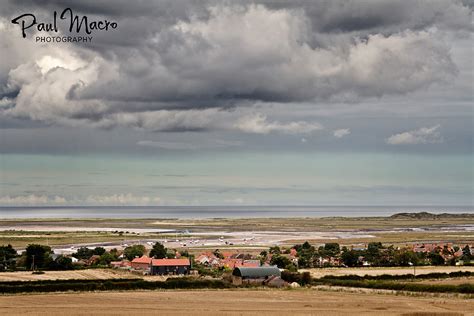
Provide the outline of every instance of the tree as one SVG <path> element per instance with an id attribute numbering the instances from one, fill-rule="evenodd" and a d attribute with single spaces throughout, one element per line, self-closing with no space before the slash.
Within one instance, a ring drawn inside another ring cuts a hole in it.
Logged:
<path id="1" fill-rule="evenodd" d="M 81 247 L 73 254 L 73 258 L 74 257 L 78 259 L 89 259 L 93 254 L 94 256 L 94 250 L 86 247 Z"/>
<path id="2" fill-rule="evenodd" d="M 428 259 L 430 260 L 430 264 L 433 265 L 444 265 L 445 263 L 445 261 L 443 257 L 438 253 L 433 252 L 428 255 Z"/>
<path id="3" fill-rule="evenodd" d="M 106 251 L 106 249 L 102 247 L 96 247 L 95 249 L 94 247 L 93 254 L 95 255 L 99 255 L 99 256 L 103 255 Z"/>
<path id="4" fill-rule="evenodd" d="M 135 257 L 139 257 L 143 256 L 146 250 L 144 246 L 142 245 L 134 245 L 132 246 L 127 247 L 124 249 L 124 253 L 125 257 L 129 260 L 133 260 Z"/>
<path id="5" fill-rule="evenodd" d="M 358 261 L 359 255 L 356 251 L 352 250 L 349 250 L 342 253 L 341 258 L 344 264 L 349 267 L 353 267 L 358 265 Z"/>
<path id="6" fill-rule="evenodd" d="M 306 241 L 301 245 L 295 245 L 293 248 L 297 250 L 298 263 L 298 267 L 303 268 L 307 268 L 312 267 L 315 260 L 316 255 L 316 251 L 315 247 L 310 244 L 310 243 Z"/>
<path id="7" fill-rule="evenodd" d="M 279 246 L 273 246 L 269 248 L 269 253 L 275 255 L 279 255 L 281 254 L 281 250 Z"/>
<path id="8" fill-rule="evenodd" d="M 70 270 L 74 269 L 74 266 L 70 257 L 65 257 L 67 256 L 59 255 L 55 260 L 50 263 L 50 268 L 56 270 Z"/>
<path id="9" fill-rule="evenodd" d="M 312 278 L 310 272 L 303 272 L 302 274 L 301 281 L 301 285 L 306 285 L 311 284 Z"/>
<path id="10" fill-rule="evenodd" d="M 462 258 L 465 261 L 470 261 L 472 259 L 471 250 L 469 246 L 470 245 L 466 245 L 462 250 L 463 253 Z"/>
<path id="11" fill-rule="evenodd" d="M 324 255 L 332 257 L 339 255 L 340 251 L 340 247 L 338 243 L 326 243 L 324 246 Z"/>
<path id="12" fill-rule="evenodd" d="M 100 256 L 99 261 L 98 263 L 101 265 L 108 265 L 113 261 L 117 260 L 118 258 L 113 254 L 109 252 L 105 252 Z"/>
<path id="13" fill-rule="evenodd" d="M 157 242 L 153 245 L 149 255 L 154 258 L 159 259 L 166 258 L 167 250 L 161 243 Z"/>
<path id="14" fill-rule="evenodd" d="M 1 266 L 4 270 L 9 269 L 13 269 L 15 266 L 15 259 L 17 256 L 17 252 L 10 244 L 6 246 L 0 246 L 0 262 Z"/>
<path id="15" fill-rule="evenodd" d="M 224 259 L 224 257 L 221 253 L 219 249 L 217 249 L 213 252 L 214 256 L 215 256 L 220 259 Z"/>
<path id="16" fill-rule="evenodd" d="M 395 261 L 395 256 L 397 252 L 393 245 L 391 245 L 387 247 L 380 256 L 376 263 L 377 265 L 382 266 L 393 266 Z"/>
<path id="17" fill-rule="evenodd" d="M 402 250 L 395 255 L 395 264 L 401 266 L 417 265 L 418 263 L 418 259 L 417 255 L 413 251 L 407 250 Z"/>
<path id="18" fill-rule="evenodd" d="M 452 255 L 452 253 L 453 253 L 451 249 L 449 249 L 447 245 L 444 245 L 443 249 L 442 250 L 442 254 L 447 255 Z"/>
<path id="19" fill-rule="evenodd" d="M 310 267 L 311 262 L 310 261 L 306 256 L 300 256 L 298 259 L 298 266 L 301 268 L 306 268 Z"/>
<path id="20" fill-rule="evenodd" d="M 52 260 L 50 255 L 52 251 L 50 247 L 37 244 L 29 244 L 26 249 L 26 267 L 34 269 L 41 268 L 47 268 Z"/>
<path id="21" fill-rule="evenodd" d="M 181 250 L 183 251 L 179 251 L 179 253 L 181 257 L 188 257 L 189 259 L 190 255 L 188 250 Z"/>
<path id="22" fill-rule="evenodd" d="M 117 258 L 119 257 L 119 251 L 115 248 L 112 249 L 108 252 L 113 255 L 116 259 Z"/>
<path id="23" fill-rule="evenodd" d="M 291 261 L 291 260 L 284 256 L 278 255 L 274 255 L 271 260 L 270 263 L 272 265 L 276 265 L 280 268 L 283 269 L 287 269 L 291 271 L 295 271 L 297 269 L 296 268 L 292 262 Z"/>

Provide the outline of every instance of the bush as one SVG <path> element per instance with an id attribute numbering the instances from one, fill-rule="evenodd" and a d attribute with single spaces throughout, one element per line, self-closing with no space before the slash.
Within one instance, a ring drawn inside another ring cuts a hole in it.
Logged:
<path id="1" fill-rule="evenodd" d="M 297 282 L 297 283 L 301 285 L 305 285 L 310 284 L 312 279 L 310 273 L 308 272 L 299 273 L 297 272 L 293 272 L 286 270 L 281 273 L 281 278 L 285 281 L 289 283 Z"/>

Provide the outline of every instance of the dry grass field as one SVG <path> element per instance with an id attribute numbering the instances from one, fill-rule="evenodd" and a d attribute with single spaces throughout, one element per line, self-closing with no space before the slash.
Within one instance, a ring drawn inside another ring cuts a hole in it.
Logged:
<path id="1" fill-rule="evenodd" d="M 0 315 L 161 315 L 321 315 L 393 315 L 416 316 L 437 316 L 474 315 L 474 300 L 460 298 L 403 296 L 373 293 L 362 293 L 332 292 L 303 289 L 299 290 L 222 290 L 170 291 L 103 292 L 99 293 L 68 293 L 4 296 L 0 296 Z"/>
<path id="2" fill-rule="evenodd" d="M 361 276 L 368 275 L 372 276 L 385 274 L 396 275 L 409 274 L 413 274 L 414 270 L 413 267 L 383 267 L 379 268 L 371 267 L 366 268 L 334 268 L 312 269 L 300 269 L 299 272 L 309 271 L 314 278 L 319 278 L 328 275 L 338 276 L 347 275 L 356 275 Z M 416 267 L 416 275 L 434 273 L 447 273 L 461 271 L 465 271 L 474 272 L 474 266 L 427 266 L 421 267 Z"/>
<path id="3" fill-rule="evenodd" d="M 416 283 L 423 284 L 434 284 L 439 285 L 437 284 L 450 285 L 454 285 L 467 284 L 474 284 L 474 277 L 460 277 L 462 278 L 457 278 L 437 279 L 433 279 L 418 281 L 416 281 Z"/>
<path id="4" fill-rule="evenodd" d="M 0 282 L 7 281 L 24 281 L 47 280 L 85 279 L 106 279 L 129 278 L 142 278 L 151 281 L 161 281 L 167 278 L 160 276 L 139 276 L 126 271 L 111 269 L 88 269 L 86 270 L 54 271 L 47 271 L 43 274 L 33 274 L 29 271 L 19 272 L 4 272 L 0 273 Z M 300 269 L 300 272 L 309 271 L 314 278 L 319 278 L 328 275 L 340 276 L 345 275 L 357 275 L 361 276 L 368 275 L 374 276 L 375 275 L 389 274 L 394 275 L 409 274 L 413 274 L 413 268 L 407 267 L 397 267 L 377 268 L 372 267 L 368 268 L 334 268 L 312 269 Z M 470 266 L 459 267 L 451 266 L 443 266 L 435 267 L 432 266 L 428 267 L 416 267 L 416 274 L 418 275 L 438 272 L 443 273 L 447 273 L 461 271 L 467 271 L 474 272 L 474 267 Z M 471 278 L 460 278 L 470 282 L 474 280 Z"/>
<path id="5" fill-rule="evenodd" d="M 4 272 L 0 273 L 0 282 L 9 281 L 25 281 L 48 280 L 55 280 L 78 279 L 106 279 L 129 278 L 137 278 L 139 277 L 124 271 L 108 269 L 88 269 L 86 270 L 58 271 L 47 271 L 43 274 L 33 274 L 29 271 L 19 272 Z"/>

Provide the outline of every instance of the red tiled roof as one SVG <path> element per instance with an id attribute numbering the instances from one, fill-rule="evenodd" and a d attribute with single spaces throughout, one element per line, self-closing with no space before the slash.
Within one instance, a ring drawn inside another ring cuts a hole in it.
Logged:
<path id="1" fill-rule="evenodd" d="M 152 266 L 188 266 L 191 264 L 190 263 L 189 259 L 185 258 L 181 259 L 152 259 Z"/>
<path id="2" fill-rule="evenodd" d="M 221 265 L 226 266 L 229 268 L 244 267 L 259 267 L 260 265 L 260 261 L 258 260 L 251 260 L 233 259 L 226 259 L 222 261 L 221 260 Z"/>
<path id="3" fill-rule="evenodd" d="M 195 257 L 195 261 L 200 261 L 206 259 L 210 260 L 210 258 L 206 255 L 203 254 L 199 255 L 196 259 Z"/>
<path id="4" fill-rule="evenodd" d="M 146 256 L 143 256 L 139 258 L 134 258 L 132 261 L 132 263 L 139 263 L 150 264 L 152 260 L 151 258 Z"/>

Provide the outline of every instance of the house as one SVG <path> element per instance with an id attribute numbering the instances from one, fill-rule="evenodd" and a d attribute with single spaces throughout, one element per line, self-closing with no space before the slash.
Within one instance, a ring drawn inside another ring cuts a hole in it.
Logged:
<path id="1" fill-rule="evenodd" d="M 267 266 L 263 267 L 237 267 L 233 270 L 232 277 L 233 285 L 252 284 L 262 284 L 271 277 L 276 276 L 281 277 L 281 272 L 277 266 Z"/>
<path id="2" fill-rule="evenodd" d="M 195 262 L 203 265 L 209 265 L 211 260 L 210 257 L 204 254 L 203 254 L 199 255 L 199 256 L 195 258 Z"/>
<path id="3" fill-rule="evenodd" d="M 178 259 L 151 259 L 151 268 L 150 273 L 153 275 L 164 275 L 173 274 L 177 275 L 184 274 L 189 274 L 191 268 L 191 264 L 189 258 L 182 258 Z"/>
<path id="4" fill-rule="evenodd" d="M 298 254 L 296 249 L 295 248 L 291 248 L 290 251 L 290 256 L 294 257 L 293 258 L 297 257 Z"/>
<path id="5" fill-rule="evenodd" d="M 220 259 L 215 256 L 214 254 L 210 253 L 204 253 L 195 258 L 195 262 L 203 265 L 212 266 L 218 266 L 220 263 Z"/>
<path id="6" fill-rule="evenodd" d="M 149 257 L 144 255 L 144 256 L 138 258 L 134 258 L 131 263 L 131 267 L 136 270 L 149 270 L 152 262 L 152 258 Z"/>
<path id="7" fill-rule="evenodd" d="M 233 269 L 237 267 L 258 267 L 262 264 L 260 264 L 260 260 L 252 260 L 236 259 L 228 258 L 230 259 L 225 259 L 221 262 L 221 266 L 222 266 L 226 268 Z"/>
<path id="8" fill-rule="evenodd" d="M 127 261 L 129 260 L 124 260 L 122 261 L 114 261 L 110 262 L 110 266 L 113 268 L 119 268 L 126 269 L 131 267 L 131 262 Z"/>

